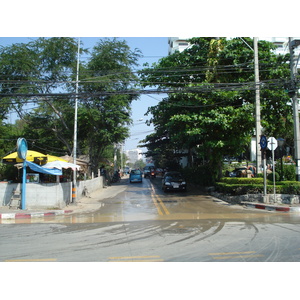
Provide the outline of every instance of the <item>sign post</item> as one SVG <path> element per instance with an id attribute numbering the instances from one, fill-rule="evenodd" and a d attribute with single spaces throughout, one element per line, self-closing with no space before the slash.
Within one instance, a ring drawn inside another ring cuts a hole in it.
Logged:
<path id="1" fill-rule="evenodd" d="M 274 204 L 276 201 L 276 195 L 275 178 L 275 171 L 274 154 L 274 150 L 277 148 L 278 144 L 277 140 L 273 137 L 270 137 L 268 140 L 268 149 L 272 151 L 272 156 L 273 176 L 273 182 L 274 198 Z"/>
<path id="2" fill-rule="evenodd" d="M 27 145 L 27 141 L 23 138 L 19 138 L 17 141 L 17 149 L 18 157 L 21 159 L 23 159 L 23 174 L 22 183 L 21 202 L 21 209 L 24 210 L 26 209 L 26 159 L 28 147 Z"/>
<path id="3" fill-rule="evenodd" d="M 261 136 L 260 143 L 259 143 L 261 147 L 263 162 L 263 169 L 264 187 L 264 202 L 267 202 L 266 199 L 267 192 L 266 183 L 266 151 L 267 146 L 268 142 L 266 136 Z"/>

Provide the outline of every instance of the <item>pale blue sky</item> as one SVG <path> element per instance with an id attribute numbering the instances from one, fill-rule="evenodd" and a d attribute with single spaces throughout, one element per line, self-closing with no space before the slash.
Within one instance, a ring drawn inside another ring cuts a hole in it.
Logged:
<path id="1" fill-rule="evenodd" d="M 146 135 L 151 133 L 154 127 L 145 125 L 144 123 L 149 117 L 144 116 L 149 106 L 153 106 L 157 104 L 162 97 L 162 95 L 157 95 L 141 95 L 140 98 L 132 103 L 132 112 L 133 126 L 130 127 L 131 136 L 125 142 L 125 150 L 136 149 L 139 141 L 139 140 L 144 139 Z M 137 48 L 141 50 L 143 57 L 139 61 L 140 69 L 144 63 L 148 62 L 150 65 L 168 54 L 168 37 L 122 37 L 119 39 L 125 39 L 130 47 L 132 49 Z M 0 40 L 0 45 L 5 46 L 17 43 L 27 43 L 33 38 L 27 37 L 2 37 Z M 100 37 L 80 37 L 84 47 L 87 48 L 91 48 L 99 41 Z M 141 119 L 144 121 L 137 121 Z"/>

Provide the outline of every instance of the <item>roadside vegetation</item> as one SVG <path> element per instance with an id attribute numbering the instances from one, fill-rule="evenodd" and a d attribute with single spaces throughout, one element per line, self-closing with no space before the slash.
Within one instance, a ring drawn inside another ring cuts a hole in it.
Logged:
<path id="1" fill-rule="evenodd" d="M 91 49 L 86 49 L 81 44 L 80 51 L 86 58 L 80 61 L 78 92 L 78 155 L 83 154 L 89 157 L 92 171 L 96 172 L 99 167 L 105 163 L 113 161 L 115 145 L 124 141 L 129 135 L 129 126 L 131 122 L 131 103 L 139 98 L 140 90 L 165 94 L 166 96 L 155 106 L 149 108 L 147 113 L 152 116 L 148 123 L 154 125 L 155 131 L 140 142 L 140 146 L 147 148 L 146 156 L 151 157 L 158 167 L 181 170 L 189 182 L 201 186 L 217 186 L 227 191 L 232 184 L 231 190 L 237 194 L 240 190 L 235 185 L 243 185 L 244 190 L 259 190 L 258 177 L 247 185 L 242 181 L 232 183 L 224 181 L 224 156 L 240 157 L 250 160 L 250 145 L 255 129 L 255 96 L 253 40 L 249 38 L 219 38 L 197 37 L 189 40 L 190 46 L 182 52 L 176 52 L 161 59 L 151 66 L 145 64 L 142 70 L 134 71 L 141 53 L 138 49 L 130 49 L 126 42 L 119 39 L 102 39 Z M 15 150 L 17 137 L 24 136 L 27 140 L 30 149 L 59 156 L 67 154 L 72 156 L 73 146 L 74 110 L 76 92 L 77 40 L 73 38 L 38 38 L 26 44 L 17 44 L 0 48 L 0 153 L 2 157 Z M 293 152 L 293 114 L 287 87 L 290 81 L 289 55 L 277 55 L 273 54 L 274 44 L 262 40 L 258 42 L 260 71 L 261 122 L 265 136 L 283 137 Z M 7 124 L 10 111 L 16 112 L 19 118 L 15 124 Z M 187 167 L 181 168 L 183 159 L 187 161 Z M 119 166 L 122 154 L 117 153 Z M 1 166 L 0 171 L 6 172 L 6 166 Z M 291 182 L 287 175 L 284 182 Z M 283 190 L 287 184 L 279 184 Z"/>

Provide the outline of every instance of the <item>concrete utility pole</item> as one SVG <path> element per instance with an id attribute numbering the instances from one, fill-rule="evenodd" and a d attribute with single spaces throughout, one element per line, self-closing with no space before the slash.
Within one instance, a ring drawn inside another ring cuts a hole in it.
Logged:
<path id="1" fill-rule="evenodd" d="M 75 101 L 75 107 L 74 126 L 74 133 L 73 152 L 73 162 L 76 166 L 76 162 L 77 156 L 76 158 L 77 148 L 77 117 L 78 97 L 78 91 L 79 71 L 79 66 L 80 46 L 80 38 L 78 38 L 78 44 L 77 63 L 76 82 L 76 89 L 75 94 L 76 92 Z M 72 193 L 72 203 L 75 203 L 76 201 L 76 182 L 77 172 L 76 167 L 73 172 L 73 176 Z"/>
<path id="2" fill-rule="evenodd" d="M 298 62 L 296 55 L 294 54 L 294 50 L 299 44 L 300 46 L 299 40 L 295 40 L 291 37 L 289 37 L 290 62 L 291 78 L 291 84 L 290 89 L 293 106 L 294 131 L 294 157 L 296 164 L 296 181 L 300 181 L 300 140 L 299 117 L 299 112 L 297 94 L 297 81 L 296 77 L 297 73 L 297 60 Z"/>
<path id="3" fill-rule="evenodd" d="M 253 41 L 254 43 L 254 57 L 255 77 L 255 113 L 256 143 L 256 171 L 257 173 L 261 173 L 261 168 L 262 160 L 260 148 L 260 143 L 259 145 L 261 134 L 261 123 L 260 102 L 260 92 L 259 77 L 259 73 L 258 52 L 258 44 L 257 37 L 254 37 Z"/>

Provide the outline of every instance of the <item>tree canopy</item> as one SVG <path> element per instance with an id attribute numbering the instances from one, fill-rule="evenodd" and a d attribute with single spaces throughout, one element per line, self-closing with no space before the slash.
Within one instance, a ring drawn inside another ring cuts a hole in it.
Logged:
<path id="1" fill-rule="evenodd" d="M 190 166 L 196 157 L 209 164 L 215 171 L 225 155 L 237 156 L 249 148 L 251 138 L 254 134 L 255 127 L 254 116 L 255 89 L 254 76 L 254 53 L 249 45 L 254 45 L 251 38 L 236 38 L 232 39 L 218 38 L 194 38 L 190 40 L 191 46 L 182 52 L 178 52 L 163 58 L 156 64 L 143 70 L 141 74 L 142 81 L 144 86 L 154 86 L 168 93 L 168 97 L 164 99 L 156 106 L 149 108 L 148 112 L 154 116 L 151 121 L 154 125 L 156 132 L 146 137 L 144 141 L 144 146 L 148 147 L 149 155 L 157 155 L 161 160 L 164 153 L 173 158 L 176 153 L 180 156 L 189 155 Z M 266 135 L 290 137 L 286 132 L 292 133 L 292 107 L 288 105 L 289 99 L 283 88 L 285 80 L 290 77 L 289 64 L 289 56 L 278 56 L 272 52 L 274 44 L 264 41 L 259 41 L 259 53 L 262 125 Z"/>
<path id="2" fill-rule="evenodd" d="M 73 148 L 74 120 L 74 107 L 76 96 L 78 103 L 78 154 L 85 154 L 89 156 L 93 171 L 99 167 L 101 157 L 107 147 L 114 143 L 122 142 L 128 135 L 128 125 L 131 121 L 131 102 L 137 98 L 137 94 L 125 92 L 135 88 L 138 78 L 132 71 L 132 67 L 136 65 L 141 53 L 138 49 L 131 50 L 125 40 L 113 39 L 102 39 L 89 51 L 81 46 L 79 51 L 89 56 L 80 62 L 79 73 L 78 94 L 75 93 L 78 43 L 76 39 L 64 37 L 60 38 L 38 38 L 26 44 L 14 44 L 10 46 L 0 48 L 0 100 L 1 112 L 0 119 L 4 122 L 10 109 L 16 111 L 23 122 L 23 129 L 22 133 L 27 140 L 31 149 L 58 155 L 72 154 Z M 24 109 L 26 104 L 31 104 L 30 109 Z"/>

